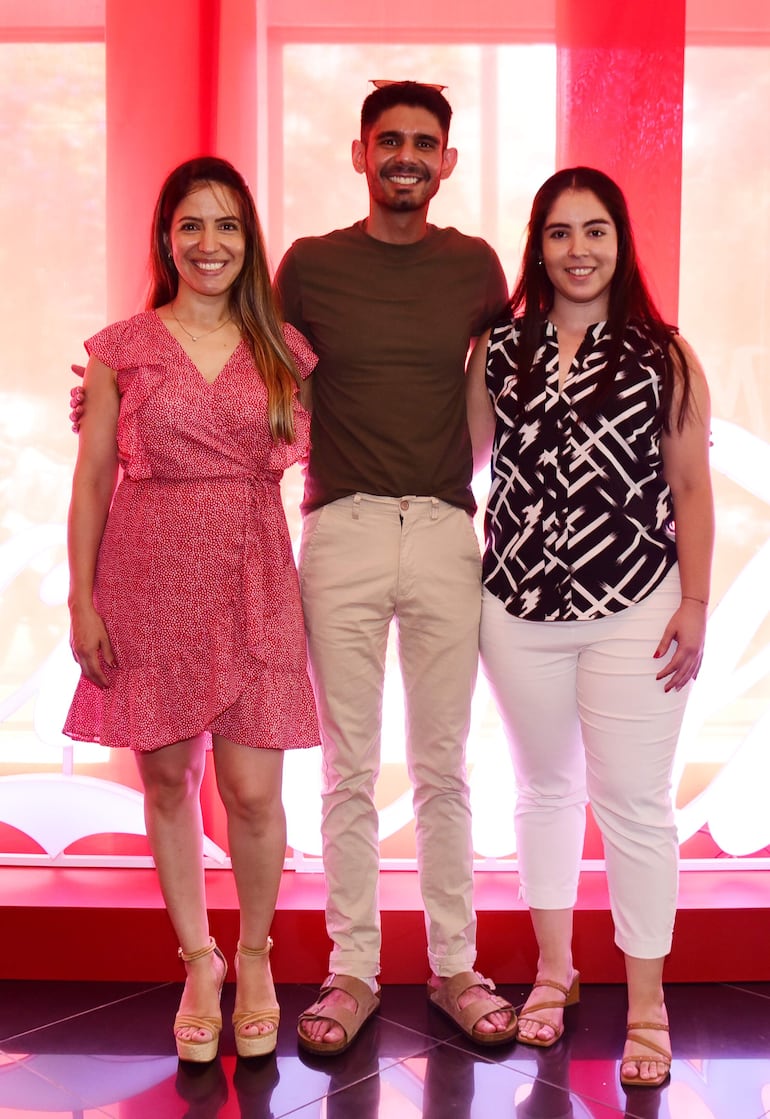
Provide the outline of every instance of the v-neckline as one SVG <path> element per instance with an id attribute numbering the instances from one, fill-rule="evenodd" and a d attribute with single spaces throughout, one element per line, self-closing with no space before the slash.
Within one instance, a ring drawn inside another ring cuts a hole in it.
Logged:
<path id="1" fill-rule="evenodd" d="M 587 326 L 582 337 L 569 363 L 563 381 L 561 377 L 561 367 L 558 326 L 550 319 L 546 319 L 547 329 L 547 337 L 555 348 L 557 353 L 556 373 L 557 393 L 560 397 L 564 395 L 575 374 L 578 358 L 588 341 L 590 335 L 592 335 L 591 342 L 596 343 L 595 333 L 598 329 L 600 336 L 605 331 L 607 320 L 600 320 Z"/>
<path id="2" fill-rule="evenodd" d="M 207 388 L 214 388 L 244 342 L 242 337 L 221 367 L 213 380 L 209 381 L 203 374 L 193 359 L 179 340 L 171 331 L 169 327 L 159 314 L 157 309 L 153 309 L 153 314 L 165 333 L 184 356 L 189 364 L 195 372 L 203 385 Z"/>

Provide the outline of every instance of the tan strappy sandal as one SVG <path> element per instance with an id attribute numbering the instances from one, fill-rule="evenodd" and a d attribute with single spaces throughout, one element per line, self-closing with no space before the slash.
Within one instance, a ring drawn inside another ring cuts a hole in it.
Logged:
<path id="1" fill-rule="evenodd" d="M 180 1060 L 202 1063 L 213 1062 L 217 1053 L 222 1025 L 221 1013 L 210 1016 L 200 1016 L 182 1013 L 177 1013 L 174 1022 L 174 1030 L 177 1053 Z M 180 946 L 178 956 L 186 963 L 193 962 L 213 953 L 223 962 L 224 968 L 218 992 L 220 999 L 227 971 L 227 963 L 214 938 L 210 936 L 208 945 L 191 953 L 185 954 Z M 179 1038 L 177 1031 L 190 1028 L 197 1030 L 208 1030 L 212 1035 L 210 1039 L 203 1040 Z"/>
<path id="2" fill-rule="evenodd" d="M 542 1040 L 536 1036 L 530 1037 L 518 1034 L 517 1040 L 523 1044 L 538 1047 L 547 1048 L 555 1044 L 562 1036 L 564 1032 L 564 1023 L 558 1028 L 546 1019 L 538 1018 L 538 1013 L 547 1009 L 562 1009 L 575 1004 L 579 1002 L 579 972 L 575 972 L 571 985 L 567 988 L 555 981 L 547 979 L 537 979 L 533 986 L 533 991 L 540 987 L 547 987 L 552 988 L 559 992 L 562 998 L 558 1000 L 548 1000 L 523 1006 L 519 1013 L 519 1025 L 524 1021 L 535 1021 L 539 1027 L 546 1026 L 554 1031 L 554 1037 L 548 1040 Z"/>
<path id="3" fill-rule="evenodd" d="M 265 1055 L 274 1051 L 277 1044 L 277 1036 L 280 1017 L 280 1010 L 276 1002 L 255 1011 L 236 1011 L 233 1015 L 232 1019 L 238 1056 L 245 1058 Z M 273 941 L 269 936 L 265 945 L 262 949 L 253 949 L 245 946 L 239 940 L 237 948 L 238 955 L 245 958 L 256 958 L 268 956 L 273 946 Z M 244 1027 L 266 1022 L 271 1028 L 265 1032 L 245 1035 L 242 1032 Z"/>
<path id="4" fill-rule="evenodd" d="M 625 1087 L 659 1087 L 669 1078 L 672 1059 L 671 1052 L 655 1043 L 640 1036 L 633 1031 L 644 1030 L 655 1030 L 669 1032 L 668 1024 L 648 1022 L 632 1022 L 627 1025 L 627 1040 L 633 1043 L 635 1047 L 643 1047 L 653 1052 L 644 1054 L 636 1052 L 622 1058 L 620 1066 L 630 1063 L 640 1064 L 644 1062 L 654 1062 L 664 1066 L 664 1071 L 655 1078 L 643 1079 L 638 1075 L 634 1077 L 625 1077 L 620 1073 L 620 1082 Z"/>

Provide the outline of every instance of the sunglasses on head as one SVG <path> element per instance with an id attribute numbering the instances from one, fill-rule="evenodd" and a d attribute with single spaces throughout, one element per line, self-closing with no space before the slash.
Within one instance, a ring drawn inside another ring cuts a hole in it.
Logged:
<path id="1" fill-rule="evenodd" d="M 394 84 L 404 84 L 406 80 L 395 80 L 369 79 L 376 89 L 381 89 Z M 435 91 L 440 93 L 449 87 L 445 85 L 421 82 L 417 82 L 411 79 L 407 80 L 413 83 Z"/>

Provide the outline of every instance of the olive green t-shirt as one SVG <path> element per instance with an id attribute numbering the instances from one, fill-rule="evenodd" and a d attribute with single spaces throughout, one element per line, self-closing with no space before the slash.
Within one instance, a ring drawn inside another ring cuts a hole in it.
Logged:
<path id="1" fill-rule="evenodd" d="M 303 505 L 304 512 L 358 491 L 383 496 L 433 496 L 473 512 L 476 506 L 471 492 L 472 460 L 465 408 L 465 364 L 469 343 L 499 315 L 507 296 L 503 272 L 496 254 L 484 240 L 460 234 L 456 229 L 429 226 L 423 240 L 405 246 L 371 239 L 360 222 L 349 228 L 296 241 L 286 254 L 275 278 L 285 318 L 307 337 L 320 360 L 314 372 L 310 454 Z"/>

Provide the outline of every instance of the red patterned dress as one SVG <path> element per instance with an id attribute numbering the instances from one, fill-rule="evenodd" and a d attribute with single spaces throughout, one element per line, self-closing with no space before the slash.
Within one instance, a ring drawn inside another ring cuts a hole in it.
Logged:
<path id="1" fill-rule="evenodd" d="M 115 670 L 105 666 L 110 686 L 103 690 L 81 676 L 63 731 L 75 739 L 147 751 L 209 731 L 248 746 L 281 749 L 312 746 L 320 742 L 306 662 L 306 649 L 298 581 L 279 487 L 282 471 L 308 453 L 309 414 L 295 401 L 296 443 L 274 443 L 267 424 L 267 393 L 245 342 L 239 344 L 215 381 L 210 385 L 153 310 L 106 328 L 86 343 L 87 350 L 116 372 L 120 399 L 117 440 L 123 475 L 114 497 L 99 550 L 94 587 L 94 604 L 104 621 L 118 662 Z M 303 377 L 311 371 L 317 359 L 298 332 L 286 326 L 287 340 Z"/>

